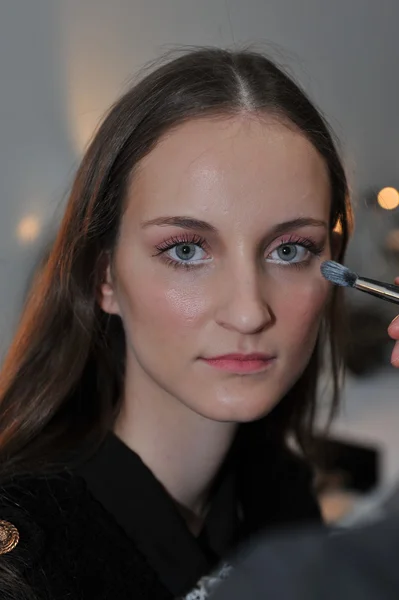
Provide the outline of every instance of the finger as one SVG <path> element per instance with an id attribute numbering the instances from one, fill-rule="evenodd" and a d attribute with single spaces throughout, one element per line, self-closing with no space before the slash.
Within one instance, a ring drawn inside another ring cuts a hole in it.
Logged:
<path id="1" fill-rule="evenodd" d="M 391 323 L 388 328 L 388 334 L 394 339 L 398 339 L 399 333 L 399 314 Z M 394 283 L 399 286 L 399 276 L 395 278 Z"/>
<path id="2" fill-rule="evenodd" d="M 399 340 L 399 314 L 390 324 L 388 328 L 388 334 L 391 338 L 395 340 Z"/>
<path id="3" fill-rule="evenodd" d="M 391 359 L 391 363 L 394 367 L 399 368 L 399 341 L 397 342 L 396 342 L 392 352 Z"/>
<path id="4" fill-rule="evenodd" d="M 394 346 L 391 357 L 391 362 L 393 366 L 399 368 L 399 314 L 391 323 L 388 328 L 388 332 L 389 336 L 395 340 L 397 340 Z M 394 281 L 396 285 L 399 285 L 399 277 L 396 277 Z"/>

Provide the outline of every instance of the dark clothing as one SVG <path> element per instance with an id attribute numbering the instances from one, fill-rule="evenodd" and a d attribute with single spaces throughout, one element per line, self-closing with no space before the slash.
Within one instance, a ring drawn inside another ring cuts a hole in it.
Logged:
<path id="1" fill-rule="evenodd" d="M 138 455 L 130 450 L 115 436 L 110 436 L 97 455 L 80 470 L 92 494 L 115 519 L 140 550 L 165 586 L 177 597 L 191 588 L 201 576 L 215 566 L 222 556 L 227 554 L 233 545 L 238 534 L 238 519 L 233 477 L 231 472 L 225 473 L 214 492 L 212 506 L 199 537 L 195 538 L 190 532 L 172 500 L 165 492 L 162 486 L 140 459 Z"/>
<path id="2" fill-rule="evenodd" d="M 243 447 L 234 446 L 221 471 L 212 494 L 212 504 L 201 534 L 196 538 L 190 533 L 172 500 L 139 457 L 111 433 L 96 454 L 76 471 L 66 468 L 56 475 L 21 477 L 4 484 L 0 490 L 0 519 L 12 523 L 19 530 L 20 540 L 14 550 L 0 556 L 0 560 L 13 565 L 22 565 L 24 576 L 31 584 L 39 597 L 54 600 L 112 600 L 171 600 L 185 595 L 196 583 L 199 578 L 208 573 L 240 543 L 263 529 L 305 521 L 320 521 L 320 512 L 311 492 L 311 473 L 302 462 L 285 450 L 266 446 L 249 459 Z"/>
<path id="3" fill-rule="evenodd" d="M 395 515 L 377 524 L 329 537 L 316 532 L 304 532 L 273 538 L 268 537 L 260 541 L 256 545 L 233 571 L 229 578 L 218 588 L 211 600 L 399 600 L 399 570 L 396 564 L 399 548 L 399 516 Z"/>

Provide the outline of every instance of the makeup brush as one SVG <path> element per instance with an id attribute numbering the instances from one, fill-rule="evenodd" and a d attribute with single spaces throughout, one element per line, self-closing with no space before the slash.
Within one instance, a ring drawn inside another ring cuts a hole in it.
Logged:
<path id="1" fill-rule="evenodd" d="M 326 261 L 321 264 L 321 272 L 325 279 L 337 285 L 347 287 L 351 287 L 395 304 L 399 304 L 399 286 L 389 284 L 379 281 L 361 277 L 346 267 L 334 261 Z"/>

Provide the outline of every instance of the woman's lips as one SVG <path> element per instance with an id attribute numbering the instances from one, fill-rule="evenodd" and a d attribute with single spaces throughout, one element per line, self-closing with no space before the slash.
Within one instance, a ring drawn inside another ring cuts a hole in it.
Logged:
<path id="1" fill-rule="evenodd" d="M 231 354 L 202 359 L 210 366 L 223 371 L 234 373 L 255 373 L 264 371 L 268 369 L 274 361 L 275 357 L 263 354 L 255 353 L 257 354 Z"/>

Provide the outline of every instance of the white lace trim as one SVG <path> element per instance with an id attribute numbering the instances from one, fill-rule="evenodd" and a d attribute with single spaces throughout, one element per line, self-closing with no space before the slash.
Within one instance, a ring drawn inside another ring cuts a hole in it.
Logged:
<path id="1" fill-rule="evenodd" d="M 193 590 L 191 590 L 188 594 L 178 600 L 208 600 L 208 599 L 222 581 L 226 579 L 231 574 L 232 567 L 226 563 L 224 563 L 219 570 L 207 576 L 201 578 Z"/>

